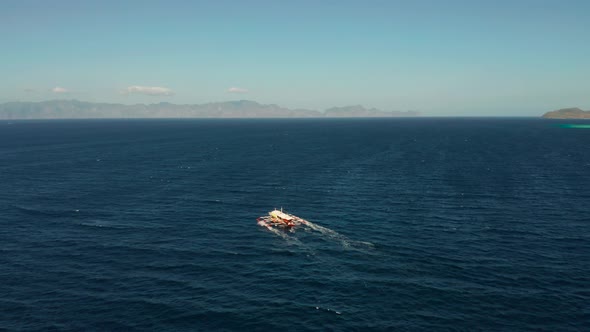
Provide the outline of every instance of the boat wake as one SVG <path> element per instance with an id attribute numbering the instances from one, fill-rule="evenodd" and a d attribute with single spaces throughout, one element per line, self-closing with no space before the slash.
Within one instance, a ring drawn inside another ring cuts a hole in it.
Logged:
<path id="1" fill-rule="evenodd" d="M 276 235 L 281 237 L 292 244 L 303 245 L 303 244 L 297 237 L 288 235 L 287 232 L 294 233 L 295 228 L 301 227 L 306 231 L 313 233 L 325 239 L 340 243 L 343 248 L 347 250 L 361 250 L 374 249 L 374 245 L 369 242 L 351 240 L 347 237 L 333 230 L 316 224 L 296 216 L 285 213 L 282 211 L 275 210 L 269 213 L 271 217 L 262 217 L 258 218 L 258 224 L 266 228 Z"/>
<path id="2" fill-rule="evenodd" d="M 331 229 L 324 227 L 303 219 L 299 219 L 300 223 L 305 226 L 307 230 L 311 230 L 321 234 L 326 238 L 335 241 L 340 242 L 344 249 L 374 249 L 374 245 L 369 242 L 352 240 L 344 235 L 341 234 Z"/>
<path id="3" fill-rule="evenodd" d="M 269 231 L 282 238 L 290 244 L 302 246 L 303 245 L 300 240 L 294 237 L 290 236 L 284 231 L 273 227 L 266 223 L 262 221 L 258 221 L 258 225 L 262 226 L 268 229 Z"/>

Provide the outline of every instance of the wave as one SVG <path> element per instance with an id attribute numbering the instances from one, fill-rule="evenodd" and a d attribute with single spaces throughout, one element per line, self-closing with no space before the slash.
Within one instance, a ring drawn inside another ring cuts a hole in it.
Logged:
<path id="1" fill-rule="evenodd" d="M 361 250 L 374 249 L 374 244 L 370 242 L 353 240 L 331 229 L 324 227 L 298 217 L 298 220 L 305 230 L 314 232 L 324 238 L 333 241 L 339 242 L 344 249 L 349 250 Z M 303 245 L 303 244 L 297 237 L 288 235 L 286 231 L 280 230 L 268 225 L 260 220 L 257 225 L 263 226 L 273 233 L 283 238 L 288 242 Z M 294 228 L 289 231 L 294 233 Z"/>
<path id="2" fill-rule="evenodd" d="M 80 209 L 55 209 L 41 208 L 28 206 L 16 205 L 12 205 L 12 207 L 21 212 L 30 215 L 37 216 L 41 215 L 42 216 L 55 216 L 59 217 L 66 216 L 75 216 L 80 213 Z"/>
<path id="3" fill-rule="evenodd" d="M 303 243 L 297 238 L 296 237 L 290 236 L 284 231 L 280 230 L 268 225 L 262 221 L 258 221 L 258 225 L 263 226 L 276 235 L 284 239 L 287 243 L 296 245 L 303 246 Z"/>
<path id="4" fill-rule="evenodd" d="M 324 236 L 325 238 L 336 241 L 340 243 L 344 249 L 374 249 L 374 244 L 370 242 L 364 241 L 359 241 L 353 240 L 329 228 L 321 226 L 306 220 L 302 219 L 300 221 L 302 225 L 308 226 L 308 229 L 312 230 Z"/>
<path id="5" fill-rule="evenodd" d="M 90 227 L 102 228 L 115 229 L 130 229 L 139 228 L 127 225 L 113 223 L 112 221 L 97 219 L 93 219 L 91 220 L 87 220 L 83 222 L 78 223 L 79 226 Z"/>

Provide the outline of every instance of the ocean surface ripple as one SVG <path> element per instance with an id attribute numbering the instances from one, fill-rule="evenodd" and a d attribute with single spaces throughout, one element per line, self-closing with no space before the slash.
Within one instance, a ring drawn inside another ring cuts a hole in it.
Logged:
<path id="1" fill-rule="evenodd" d="M 590 130 L 566 128 L 557 120 L 519 119 L 420 119 L 338 120 L 113 120 L 0 122 L 0 330 L 229 331 L 425 331 L 442 330 L 465 331 L 582 331 L 590 328 Z M 256 218 L 280 206 L 310 222 L 290 232 L 271 230 L 257 225 Z"/>

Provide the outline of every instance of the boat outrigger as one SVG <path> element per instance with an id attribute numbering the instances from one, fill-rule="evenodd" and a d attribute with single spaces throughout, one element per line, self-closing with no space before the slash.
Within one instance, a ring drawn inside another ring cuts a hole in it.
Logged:
<path id="1" fill-rule="evenodd" d="M 267 228 L 274 227 L 279 227 L 289 229 L 302 223 L 305 223 L 305 220 L 296 216 L 283 212 L 282 208 L 279 210 L 275 209 L 269 212 L 267 216 L 262 216 L 256 219 L 261 226 L 266 226 Z"/>

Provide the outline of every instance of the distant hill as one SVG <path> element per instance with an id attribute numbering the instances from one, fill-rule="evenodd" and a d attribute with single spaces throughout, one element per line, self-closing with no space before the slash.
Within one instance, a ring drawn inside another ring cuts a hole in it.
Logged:
<path id="1" fill-rule="evenodd" d="M 542 117 L 544 118 L 565 119 L 590 119 L 590 111 L 584 111 L 579 108 L 565 108 L 545 113 Z"/>
<path id="2" fill-rule="evenodd" d="M 354 106 L 331 108 L 324 113 L 315 110 L 297 109 L 290 109 L 271 104 L 263 104 L 246 100 L 187 105 L 180 105 L 168 103 L 127 105 L 123 104 L 96 103 L 73 100 L 52 100 L 40 102 L 11 102 L 0 104 L 0 119 L 77 119 L 100 118 L 293 118 L 338 117 L 380 117 L 417 116 L 418 112 L 386 112 L 375 109 L 366 109 L 361 106 Z"/>
<path id="3" fill-rule="evenodd" d="M 324 117 L 406 117 L 419 116 L 418 112 L 412 111 L 404 112 L 396 111 L 392 111 L 388 112 L 379 110 L 374 108 L 367 109 L 360 105 L 356 105 L 352 106 L 340 107 L 335 107 L 327 109 L 324 113 Z"/>

